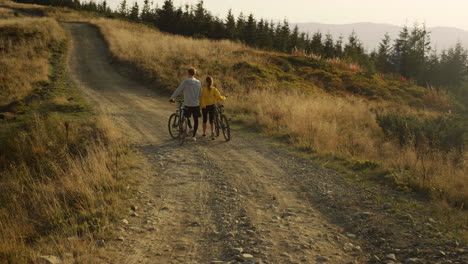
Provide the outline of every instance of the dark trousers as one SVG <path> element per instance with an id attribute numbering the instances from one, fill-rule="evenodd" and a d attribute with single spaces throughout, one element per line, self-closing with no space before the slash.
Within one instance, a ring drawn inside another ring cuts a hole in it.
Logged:
<path id="1" fill-rule="evenodd" d="M 211 125 L 212 124 L 214 120 L 215 105 L 207 105 L 206 108 L 202 108 L 203 123 L 206 124 L 208 120 L 208 116 L 209 117 L 209 121 Z"/>
<path id="2" fill-rule="evenodd" d="M 186 106 L 185 109 L 185 115 L 188 119 L 188 124 L 189 128 L 192 128 L 190 117 L 192 117 L 193 115 L 194 122 L 193 131 L 193 135 L 191 136 L 195 137 L 198 128 L 199 122 L 199 120 L 198 120 L 201 115 L 200 112 L 200 106 Z"/>

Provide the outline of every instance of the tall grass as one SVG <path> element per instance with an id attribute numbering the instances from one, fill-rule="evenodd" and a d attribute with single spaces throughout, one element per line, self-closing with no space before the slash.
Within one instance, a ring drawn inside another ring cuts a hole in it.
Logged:
<path id="1" fill-rule="evenodd" d="M 192 65 L 199 68 L 202 76 L 207 74 L 214 75 L 218 87 L 230 95 L 228 102 L 229 108 L 236 112 L 247 112 L 253 115 L 256 123 L 271 130 L 290 135 L 296 144 L 308 147 L 321 152 L 330 152 L 340 156 L 377 161 L 394 172 L 396 178 L 458 206 L 468 203 L 468 182 L 467 163 L 459 161 L 466 158 L 466 153 L 457 155 L 434 149 L 422 149 L 410 144 L 402 145 L 394 139 L 388 139 L 376 119 L 376 113 L 382 114 L 397 110 L 402 113 L 411 114 L 425 118 L 431 118 L 442 115 L 433 111 L 413 109 L 404 105 L 381 101 L 375 102 L 356 97 L 347 97 L 332 96 L 317 89 L 321 84 L 315 84 L 313 79 L 309 82 L 305 82 L 295 77 L 294 72 L 285 62 L 282 69 L 286 71 L 284 81 L 269 77 L 278 73 L 269 70 L 279 65 L 271 58 L 278 54 L 253 50 L 242 45 L 226 41 L 197 40 L 165 34 L 148 27 L 116 20 L 99 19 L 93 21 L 101 30 L 110 47 L 111 52 L 119 61 L 135 65 L 149 76 L 157 80 L 162 88 L 171 89 L 185 74 L 185 69 Z M 432 104 L 437 104 L 442 100 L 444 110 L 448 101 L 429 92 L 424 99 Z M 247 78 L 252 71 L 262 78 L 251 79 Z M 249 71 L 242 72 L 247 67 Z M 268 71 L 274 74 L 267 75 Z M 383 83 L 383 79 L 378 80 Z"/>
<path id="2" fill-rule="evenodd" d="M 123 208 L 123 200 L 125 179 L 122 175 L 130 161 L 127 154 L 128 146 L 110 120 L 106 118 L 93 116 L 73 85 L 66 75 L 65 64 L 66 34 L 55 20 L 48 18 L 35 18 L 15 17 L 0 21 L 0 105 L 17 100 L 22 101 L 22 109 L 10 120 L 0 120 L 0 263 L 40 263 L 39 256 L 51 254 L 60 257 L 64 262 L 83 263 L 95 262 L 96 244 L 95 239 L 109 238 L 113 233 L 106 229 Z M 29 95 L 34 95 L 34 100 L 22 100 Z M 33 89 L 42 89 L 40 94 Z"/>
<path id="3" fill-rule="evenodd" d="M 109 126 L 109 121 L 104 119 L 94 122 L 74 122 L 66 121 L 56 116 L 45 118 L 35 115 L 32 121 L 22 129 L 15 129 L 6 132 L 2 141 L 0 155 L 0 258 L 11 263 L 23 262 L 28 259 L 34 261 L 38 253 L 57 253 L 54 241 L 64 237 L 86 237 L 92 235 L 97 236 L 115 215 L 119 208 L 119 194 L 123 189 L 119 173 L 126 163 L 120 158 L 126 149 L 121 139 L 114 134 L 115 129 Z M 77 250 L 85 251 L 90 249 L 82 248 Z M 73 247 L 66 249 L 73 252 Z"/>
<path id="4" fill-rule="evenodd" d="M 0 104 L 5 104 L 15 100 L 21 99 L 30 94 L 33 89 L 38 88 L 44 83 L 48 82 L 48 77 L 50 73 L 49 60 L 53 49 L 65 40 L 65 33 L 55 20 L 47 18 L 12 18 L 8 19 L 0 19 L 0 73 Z"/>
<path id="5" fill-rule="evenodd" d="M 0 7 L 0 19 L 9 18 L 14 17 L 15 15 L 14 11 L 10 9 L 6 8 L 4 8 Z"/>
<path id="6" fill-rule="evenodd" d="M 376 119 L 376 114 L 372 109 L 376 105 L 362 99 L 356 98 L 338 98 L 323 94 L 309 95 L 298 92 L 276 93 L 266 90 L 255 90 L 245 94 L 236 94 L 230 98 L 229 107 L 237 111 L 246 111 L 254 113 L 255 122 L 265 127 L 270 131 L 289 135 L 295 143 L 299 146 L 313 149 L 323 153 L 332 153 L 345 157 L 350 157 L 381 162 L 384 167 L 394 171 L 394 175 L 398 181 L 407 183 L 415 188 L 433 195 L 438 199 L 444 199 L 457 206 L 463 207 L 468 200 L 468 164 L 466 163 L 467 153 L 454 147 L 444 151 L 431 147 L 426 143 L 421 145 L 411 144 L 401 144 L 392 138 L 387 140 L 384 132 Z"/>

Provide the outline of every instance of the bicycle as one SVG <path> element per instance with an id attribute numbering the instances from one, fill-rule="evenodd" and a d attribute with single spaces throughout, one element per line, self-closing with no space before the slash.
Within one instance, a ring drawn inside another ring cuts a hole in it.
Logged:
<path id="1" fill-rule="evenodd" d="M 217 104 L 216 106 L 215 104 L 215 113 L 214 118 L 215 134 L 217 138 L 220 134 L 220 130 L 222 130 L 225 140 L 228 141 L 231 139 L 230 128 L 228 119 L 224 113 L 224 105 Z"/>
<path id="2" fill-rule="evenodd" d="M 174 139 L 178 139 L 179 140 L 179 144 L 182 145 L 183 144 L 188 133 L 188 118 L 185 117 L 185 108 L 183 104 L 184 100 L 177 100 L 176 102 L 178 103 L 178 107 L 175 113 L 171 114 L 168 121 L 168 128 L 170 136 Z"/>

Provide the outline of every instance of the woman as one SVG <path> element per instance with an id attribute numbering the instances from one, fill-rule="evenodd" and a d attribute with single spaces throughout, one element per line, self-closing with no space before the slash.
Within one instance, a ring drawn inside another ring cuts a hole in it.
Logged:
<path id="1" fill-rule="evenodd" d="M 202 127 L 203 125 L 203 137 L 206 137 L 206 124 L 209 115 L 209 119 L 211 128 L 211 139 L 213 140 L 215 139 L 214 130 L 214 118 L 215 104 L 217 104 L 219 100 L 224 100 L 227 98 L 221 95 L 219 91 L 213 84 L 213 78 L 207 75 L 206 81 L 207 85 L 202 89 L 202 95 L 200 98 L 200 103 L 202 110 L 203 122 Z"/>

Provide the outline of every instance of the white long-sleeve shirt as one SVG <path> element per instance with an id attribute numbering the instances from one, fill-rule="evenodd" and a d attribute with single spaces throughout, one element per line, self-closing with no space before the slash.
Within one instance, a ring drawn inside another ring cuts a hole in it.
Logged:
<path id="1" fill-rule="evenodd" d="M 174 92 L 171 97 L 171 99 L 173 99 L 178 96 L 181 92 L 183 92 L 184 98 L 184 104 L 187 106 L 199 106 L 200 104 L 200 99 L 199 99 L 202 93 L 202 89 L 201 82 L 197 79 L 193 77 L 194 78 L 188 78 L 184 79 L 177 89 Z"/>

